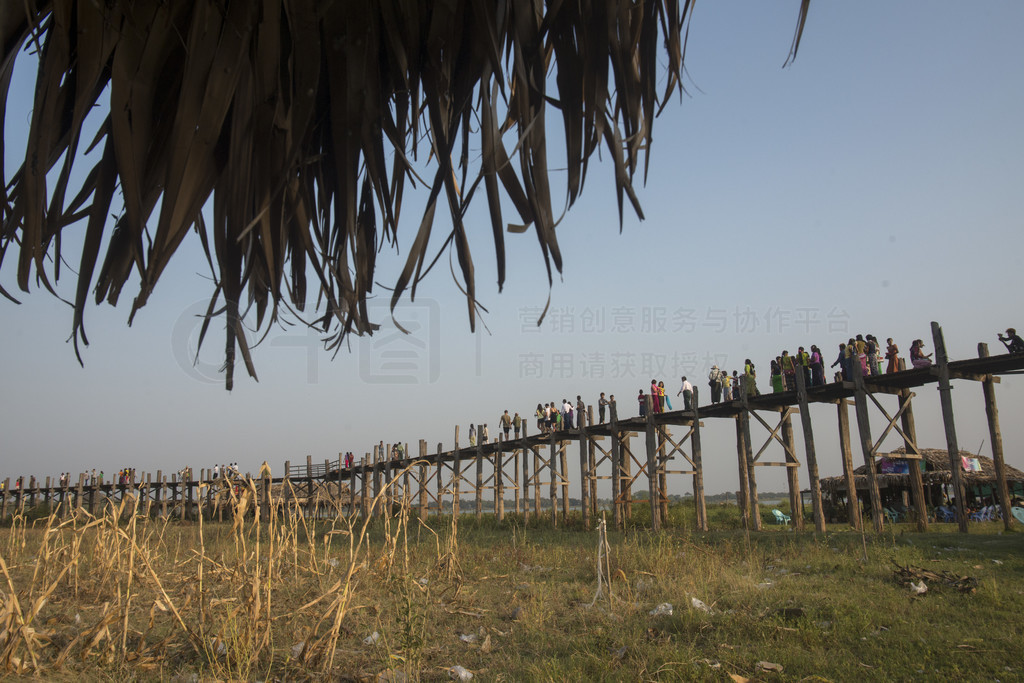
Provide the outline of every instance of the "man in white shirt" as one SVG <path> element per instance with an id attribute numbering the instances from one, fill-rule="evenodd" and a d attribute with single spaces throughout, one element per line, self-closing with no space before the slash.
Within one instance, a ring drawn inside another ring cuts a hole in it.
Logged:
<path id="1" fill-rule="evenodd" d="M 684 399 L 684 410 L 692 410 L 692 384 L 688 381 L 686 376 L 682 376 L 682 386 L 680 390 L 677 394 L 677 396 L 682 395 Z"/>

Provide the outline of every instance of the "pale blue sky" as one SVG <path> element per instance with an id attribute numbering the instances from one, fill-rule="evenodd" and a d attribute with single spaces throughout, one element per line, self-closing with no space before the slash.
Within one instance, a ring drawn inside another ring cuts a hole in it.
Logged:
<path id="1" fill-rule="evenodd" d="M 188 359 L 195 312 L 211 291 L 199 245 L 186 243 L 130 329 L 126 323 L 133 285 L 126 287 L 120 308 L 92 307 L 86 321 L 90 340 L 81 369 L 68 342 L 72 311 L 42 290 L 24 297 L 21 307 L 1 300 L 0 418 L 2 477 L 133 466 L 146 471 L 237 461 L 244 471 L 268 459 L 277 473 L 285 460 L 336 458 L 339 451 L 367 452 L 378 440 L 451 444 L 454 423 L 489 422 L 493 434 L 502 409 L 530 414 L 537 403 L 579 395 L 592 402 L 600 391 L 617 394 L 622 414 L 635 415 L 635 394 L 655 376 L 676 392 L 681 368 L 704 378 L 709 360 L 734 370 L 749 356 L 761 369 L 760 386 L 767 387 L 767 361 L 782 349 L 817 343 L 826 354 L 856 331 L 894 337 L 905 352 L 915 337 L 929 339 L 929 321 L 942 322 L 952 357 L 974 357 L 978 340 L 1000 350 L 995 334 L 1009 325 L 1024 327 L 1019 298 L 1024 207 L 1024 41 L 1024 4 L 1012 1 L 831 3 L 813 2 L 798 60 L 783 70 L 798 2 L 722 2 L 697 4 L 687 52 L 688 96 L 670 103 L 656 124 L 649 180 L 639 192 L 647 220 L 640 222 L 628 212 L 620 235 L 610 166 L 592 163 L 583 196 L 558 229 L 566 269 L 551 291 L 551 315 L 539 331 L 531 325 L 549 293 L 534 233 L 508 235 L 509 267 L 504 293 L 497 293 L 485 205 L 478 201 L 471 223 L 479 295 L 489 333 L 470 334 L 463 303 L 443 260 L 402 315 L 421 323 L 425 331 L 404 342 L 388 335 L 357 341 L 333 360 L 302 327 L 274 329 L 255 353 L 259 383 L 237 368 L 234 392 L 222 389 L 222 334 L 214 329 L 195 368 Z M 733 424 L 708 423 L 703 437 L 708 491 L 737 489 Z M 963 382 L 954 391 L 960 446 L 990 455 L 980 387 Z M 1024 381 L 1010 376 L 997 389 L 1008 463 L 1022 468 Z M 812 408 L 822 475 L 839 474 L 834 407 Z M 945 444 L 934 387 L 924 387 L 916 404 L 920 445 L 939 448 Z M 12 98 L 5 142 L 24 140 L 30 84 L 21 80 Z M 378 280 L 388 286 L 402 263 L 402 257 L 384 253 Z M 784 488 L 781 467 L 758 470 L 762 490 Z M 404 206 L 404 240 L 415 230 L 419 207 Z M 671 492 L 690 490 L 689 480 L 675 479 Z M 0 279 L 11 290 L 13 273 L 6 267 Z M 382 322 L 388 293 L 381 288 Z M 60 281 L 70 297 L 72 280 Z"/>

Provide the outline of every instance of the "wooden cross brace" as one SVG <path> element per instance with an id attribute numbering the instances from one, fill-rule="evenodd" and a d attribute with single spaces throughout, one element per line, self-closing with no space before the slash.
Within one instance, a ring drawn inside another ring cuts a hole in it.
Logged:
<path id="1" fill-rule="evenodd" d="M 550 481 L 543 481 L 538 479 L 542 470 L 546 468 L 550 470 L 552 469 L 550 465 L 550 458 L 545 459 L 535 447 L 530 448 L 536 459 L 541 463 L 540 466 L 536 467 L 525 483 L 526 485 L 545 486 L 550 485 Z"/>
<path id="2" fill-rule="evenodd" d="M 920 459 L 919 450 L 914 439 L 911 439 L 896 423 L 911 404 L 911 399 L 915 396 L 914 392 L 909 392 L 899 409 L 894 416 L 890 417 L 886 410 L 871 392 L 866 394 L 882 414 L 888 420 L 888 424 L 877 441 L 872 447 L 870 451 L 870 457 L 875 457 L 882 443 L 890 432 L 895 429 L 913 449 L 915 455 L 908 454 L 904 459 Z"/>
<path id="3" fill-rule="evenodd" d="M 469 488 L 465 492 L 460 489 L 460 493 L 467 492 L 476 491 L 475 482 L 470 481 L 467 477 L 463 476 L 471 467 L 475 467 L 475 459 L 471 458 L 467 458 L 465 467 L 460 467 L 460 471 L 456 473 L 454 466 L 451 468 L 453 472 L 453 477 L 450 485 L 454 486 L 455 481 L 465 482 Z"/>
<path id="4" fill-rule="evenodd" d="M 770 432 L 768 437 L 756 454 L 753 459 L 755 463 L 771 443 L 773 439 L 783 446 L 784 451 L 795 461 L 798 459 L 793 451 L 785 442 L 778 433 L 789 416 L 797 411 L 790 407 L 786 407 L 780 413 L 780 418 L 778 424 L 773 428 L 754 410 L 748 410 L 748 413 L 753 416 Z"/>
<path id="5" fill-rule="evenodd" d="M 598 443 L 597 439 L 593 438 L 587 435 L 587 443 L 593 446 L 604 455 L 599 459 L 595 458 L 595 462 L 592 468 L 588 466 L 585 472 L 585 478 L 589 480 L 590 478 L 599 479 L 609 479 L 612 477 L 607 477 L 597 476 L 598 467 L 611 457 L 610 451 L 606 450 Z"/>
<path id="6" fill-rule="evenodd" d="M 660 471 L 664 470 L 664 465 L 678 452 L 692 467 L 697 468 L 691 457 L 682 450 L 682 446 L 687 442 L 695 430 L 691 425 L 688 432 L 677 442 L 672 439 L 670 434 L 667 430 L 661 433 L 664 440 L 659 446 L 658 469 Z M 672 446 L 672 450 L 668 450 L 668 445 Z M 666 449 L 669 452 L 665 453 Z"/>

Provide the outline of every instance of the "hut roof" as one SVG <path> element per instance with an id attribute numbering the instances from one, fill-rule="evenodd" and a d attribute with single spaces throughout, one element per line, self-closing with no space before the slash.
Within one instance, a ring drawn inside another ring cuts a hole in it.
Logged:
<path id="1" fill-rule="evenodd" d="M 512 2 L 410 3 L 391 0 L 368 3 L 263 2 L 169 3 L 158 12 L 140 10 L 129 0 L 3 3 L 0 54 L 8 71 L 21 53 L 39 54 L 27 152 L 4 197 L 0 250 L 21 253 L 0 263 L 26 293 L 35 281 L 56 294 L 61 240 L 85 235 L 79 221 L 90 216 L 74 304 L 72 335 L 77 353 L 89 291 L 115 305 L 129 277 L 139 275 L 129 323 L 194 227 L 214 273 L 209 315 L 226 317 L 225 388 L 232 389 L 236 349 L 250 375 L 256 377 L 248 342 L 238 331 L 243 320 L 260 329 L 278 320 L 279 310 L 316 301 L 316 310 L 295 318 L 324 333 L 330 349 L 342 346 L 344 335 L 373 333 L 366 305 L 389 247 L 397 258 L 391 308 L 428 273 L 421 268 L 438 249 L 439 227 L 430 235 L 436 206 L 448 206 L 471 330 L 478 310 L 470 245 L 479 229 L 493 237 L 499 293 L 506 271 L 505 224 L 511 233 L 534 229 L 549 282 L 564 266 L 555 231 L 560 206 L 571 207 L 582 191 L 591 155 L 608 142 L 622 226 L 624 199 L 643 217 L 632 180 L 652 142 L 655 117 L 683 81 L 685 48 L 693 2 L 617 0 L 602 4 L 602 21 L 565 3 Z M 398 240 L 404 188 L 422 178 L 431 191 L 415 241 Z M 555 108 L 564 120 L 564 191 L 549 180 L 549 150 L 559 145 L 543 131 Z M 479 180 L 484 180 L 491 225 L 464 217 Z M 125 208 L 109 239 L 102 239 L 113 196 L 122 196 Z M 85 113 L 98 105 L 113 112 L 95 134 Z M 810 4 L 801 2 L 790 57 L 795 57 Z M 94 136 L 98 161 L 76 153 L 77 142 Z M 218 207 L 208 229 L 199 212 L 210 201 Z M 11 78 L 0 79 L 0 96 L 12 101 Z M 507 150 L 504 133 L 511 129 L 516 146 Z M 415 164 L 425 148 L 433 163 Z M 368 53 L 375 68 L 362 68 Z"/>
<path id="2" fill-rule="evenodd" d="M 925 448 L 920 451 L 927 470 L 921 474 L 924 485 L 949 483 L 952 479 L 948 450 L 942 449 Z M 981 466 L 981 472 L 969 472 L 961 470 L 961 477 L 966 487 L 997 482 L 993 459 L 964 450 L 960 450 L 961 457 L 977 459 Z M 904 458 L 907 452 L 903 446 L 886 453 L 879 453 L 876 462 L 876 479 L 880 488 L 909 486 L 909 474 L 880 473 L 882 458 Z M 844 477 L 840 475 L 821 479 L 822 488 L 830 492 L 841 492 L 846 489 Z M 862 465 L 854 470 L 855 485 L 857 489 L 867 489 L 866 465 Z M 1007 464 L 1005 467 L 1007 482 L 1024 482 L 1024 472 Z"/>

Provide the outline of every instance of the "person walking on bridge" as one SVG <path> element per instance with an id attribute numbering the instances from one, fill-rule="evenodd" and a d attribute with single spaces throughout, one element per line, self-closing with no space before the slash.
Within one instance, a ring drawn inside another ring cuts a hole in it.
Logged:
<path id="1" fill-rule="evenodd" d="M 660 403 L 662 408 L 662 412 L 671 411 L 672 409 L 670 398 L 666 393 L 665 386 L 663 381 L 658 381 L 658 392 Z"/>
<path id="2" fill-rule="evenodd" d="M 756 371 L 754 363 L 748 358 L 746 358 L 744 366 L 744 384 L 746 391 L 747 397 L 758 396 L 758 391 L 756 385 Z"/>
<path id="3" fill-rule="evenodd" d="M 509 439 L 510 430 L 512 425 L 512 419 L 509 414 L 508 410 L 505 410 L 499 421 L 501 427 L 504 433 L 504 437 L 506 441 Z"/>
<path id="4" fill-rule="evenodd" d="M 681 389 L 677 392 L 677 396 L 682 395 L 684 402 L 684 410 L 692 410 L 692 385 L 688 380 L 686 376 L 681 377 L 682 384 Z"/>
<path id="5" fill-rule="evenodd" d="M 886 374 L 891 374 L 899 371 L 899 351 L 898 347 L 894 342 L 892 338 L 887 338 L 887 349 L 884 357 L 889 361 L 886 368 Z"/>
<path id="6" fill-rule="evenodd" d="M 825 384 L 823 368 L 823 360 L 820 349 L 815 345 L 811 345 L 810 361 L 811 379 L 810 386 L 822 386 Z"/>
<path id="7" fill-rule="evenodd" d="M 798 367 L 798 371 L 802 373 L 804 378 L 804 387 L 813 387 L 811 367 L 811 356 L 803 346 L 799 346 L 796 358 L 796 362 Z M 796 387 L 794 380 L 794 390 Z"/>
<path id="8" fill-rule="evenodd" d="M 711 393 L 711 399 L 713 404 L 717 404 L 721 401 L 722 389 L 722 372 L 716 364 L 711 367 L 711 370 L 708 376 Z"/>
<path id="9" fill-rule="evenodd" d="M 656 380 L 652 379 L 651 384 L 651 393 L 652 409 L 655 414 L 662 412 L 661 402 Z"/>

